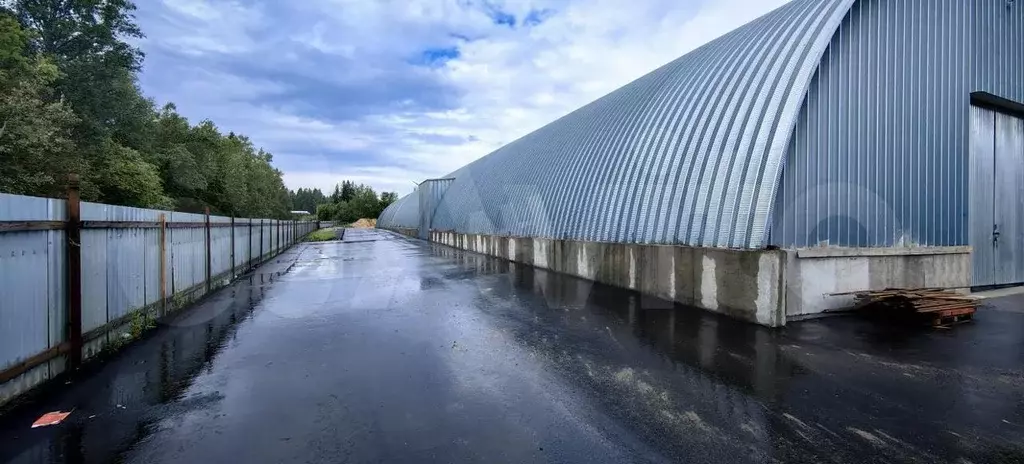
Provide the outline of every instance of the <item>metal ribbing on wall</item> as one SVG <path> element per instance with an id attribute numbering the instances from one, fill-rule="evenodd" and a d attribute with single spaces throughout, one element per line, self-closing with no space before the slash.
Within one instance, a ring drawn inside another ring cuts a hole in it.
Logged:
<path id="1" fill-rule="evenodd" d="M 967 119 L 972 91 L 985 90 L 1006 98 L 1020 98 L 1024 45 L 1021 41 L 1022 5 L 996 0 L 860 0 L 855 4 L 834 37 L 812 82 L 795 128 L 773 213 L 771 243 L 782 246 L 809 246 L 823 244 L 835 246 L 962 245 L 968 244 Z M 981 45 L 995 42 L 1001 43 L 993 51 Z M 1016 38 L 1015 44 L 1002 43 Z"/>
<path id="2" fill-rule="evenodd" d="M 972 91 L 983 91 L 1024 104 L 1024 0 L 973 0 L 974 36 L 972 59 L 973 81 L 975 85 Z"/>
<path id="3" fill-rule="evenodd" d="M 419 230 L 419 237 L 425 240 L 429 237 L 429 233 L 432 229 L 433 216 L 445 193 L 454 179 L 450 178 L 443 179 L 433 179 L 427 180 L 420 184 L 418 190 L 418 196 L 420 217 Z"/>
<path id="4" fill-rule="evenodd" d="M 970 111 L 969 128 L 969 194 L 970 208 L 969 241 L 973 248 L 972 254 L 973 276 L 972 284 L 976 286 L 992 285 L 996 282 L 995 249 L 993 238 L 995 220 L 995 190 L 994 186 L 995 170 L 995 113 L 989 110 L 973 106 Z"/>
<path id="5" fill-rule="evenodd" d="M 824 50 L 854 0 L 796 0 L 726 35 L 604 97 L 471 164 L 451 176 L 456 178 L 434 216 L 434 229 L 474 233 L 552 237 L 596 241 L 643 243 L 669 243 L 725 247 L 759 247 L 765 244 L 766 225 L 783 156 L 807 86 Z"/>

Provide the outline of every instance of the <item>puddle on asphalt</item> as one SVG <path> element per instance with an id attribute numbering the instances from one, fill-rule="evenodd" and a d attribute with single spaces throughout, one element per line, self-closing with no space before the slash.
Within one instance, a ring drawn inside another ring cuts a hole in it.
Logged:
<path id="1" fill-rule="evenodd" d="M 539 356 L 571 383 L 574 379 L 607 409 L 645 430 L 654 427 L 660 435 L 679 434 L 679 440 L 705 436 L 708 445 L 765 458 L 805 457 L 822 450 L 840 462 L 857 462 L 864 445 L 872 448 L 877 456 L 892 460 L 932 462 L 961 457 L 978 462 L 1010 456 L 1024 462 L 1024 438 L 1001 422 L 1006 415 L 1021 417 L 1024 391 L 1003 380 L 1008 372 L 1020 379 L 1024 355 L 1024 317 L 1007 312 L 982 313 L 974 323 L 948 331 L 886 327 L 854 316 L 805 321 L 780 329 L 770 329 L 636 293 L 440 245 L 430 245 L 429 255 L 438 258 L 446 278 L 476 283 L 478 306 L 517 342 Z M 972 440 L 949 440 L 947 433 L 921 433 L 934 429 L 974 436 Z M 424 278 L 422 289 L 437 288 L 433 278 Z"/>
<path id="2" fill-rule="evenodd" d="M 46 385 L 8 409 L 0 418 L 0 462 L 30 463 L 49 462 L 109 462 L 150 432 L 156 422 L 171 413 L 201 408 L 219 399 L 215 395 L 189 398 L 183 396 L 193 380 L 223 348 L 241 322 L 246 320 L 264 297 L 268 287 L 281 273 L 253 273 L 174 318 L 160 323 L 161 327 L 142 340 L 98 363 L 91 364 L 63 385 Z M 52 395 L 76 407 L 74 412 L 62 425 L 40 429 L 29 429 L 29 425 L 46 407 L 53 407 L 45 399 Z"/>

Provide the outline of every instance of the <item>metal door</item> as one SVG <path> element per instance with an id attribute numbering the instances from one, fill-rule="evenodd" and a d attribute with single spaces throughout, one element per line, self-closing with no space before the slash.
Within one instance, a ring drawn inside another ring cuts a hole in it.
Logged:
<path id="1" fill-rule="evenodd" d="M 1024 283 L 1024 164 L 1024 121 L 1018 118 L 996 112 L 995 119 L 995 233 L 994 247 L 996 284 Z"/>
<path id="2" fill-rule="evenodd" d="M 985 286 L 1011 284 L 1024 282 L 1024 120 L 1008 115 L 977 107 L 971 107 L 970 172 L 970 241 L 973 248 L 974 286 Z"/>

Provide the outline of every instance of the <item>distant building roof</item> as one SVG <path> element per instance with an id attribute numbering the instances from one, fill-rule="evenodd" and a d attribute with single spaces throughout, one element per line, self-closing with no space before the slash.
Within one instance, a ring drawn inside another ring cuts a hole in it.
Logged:
<path id="1" fill-rule="evenodd" d="M 311 213 L 307 211 L 301 210 L 294 210 L 290 212 L 290 213 L 294 215 L 310 215 Z"/>

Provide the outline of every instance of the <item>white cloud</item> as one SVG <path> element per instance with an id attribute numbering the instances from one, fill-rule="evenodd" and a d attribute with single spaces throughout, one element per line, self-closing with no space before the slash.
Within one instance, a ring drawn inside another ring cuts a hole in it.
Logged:
<path id="1" fill-rule="evenodd" d="M 163 0 L 166 8 L 158 18 L 141 24 L 150 37 L 143 47 L 177 47 L 182 55 L 193 56 L 215 53 L 229 57 L 254 52 L 269 66 L 331 84 L 355 82 L 376 93 L 395 69 L 426 49 L 459 45 L 460 56 L 435 69 L 422 68 L 412 77 L 437 83 L 455 94 L 454 109 L 421 107 L 415 95 L 378 113 L 340 117 L 326 116 L 279 98 L 268 104 L 265 97 L 281 95 L 296 82 L 275 82 L 226 71 L 188 72 L 175 84 L 146 88 L 159 99 L 175 101 L 186 115 L 211 118 L 226 129 L 244 133 L 276 155 L 274 162 L 283 167 L 287 185 L 317 187 L 327 190 L 342 178 L 365 182 L 380 190 L 410 191 L 414 181 L 446 174 L 639 77 L 714 38 L 783 4 L 785 0 L 546 0 L 494 2 L 503 11 L 515 15 L 519 23 L 530 11 L 553 10 L 538 26 L 511 28 L 493 22 L 480 5 L 467 7 L 469 0 L 323 0 L 244 6 L 238 3 L 207 0 Z M 322 54 L 317 62 L 302 61 L 302 48 Z M 326 110 L 345 102 L 325 98 L 321 103 Z M 149 62 L 146 74 L 168 72 Z M 359 162 L 352 162 L 348 153 L 360 152 Z M 474 39 L 466 43 L 452 34 Z"/>

